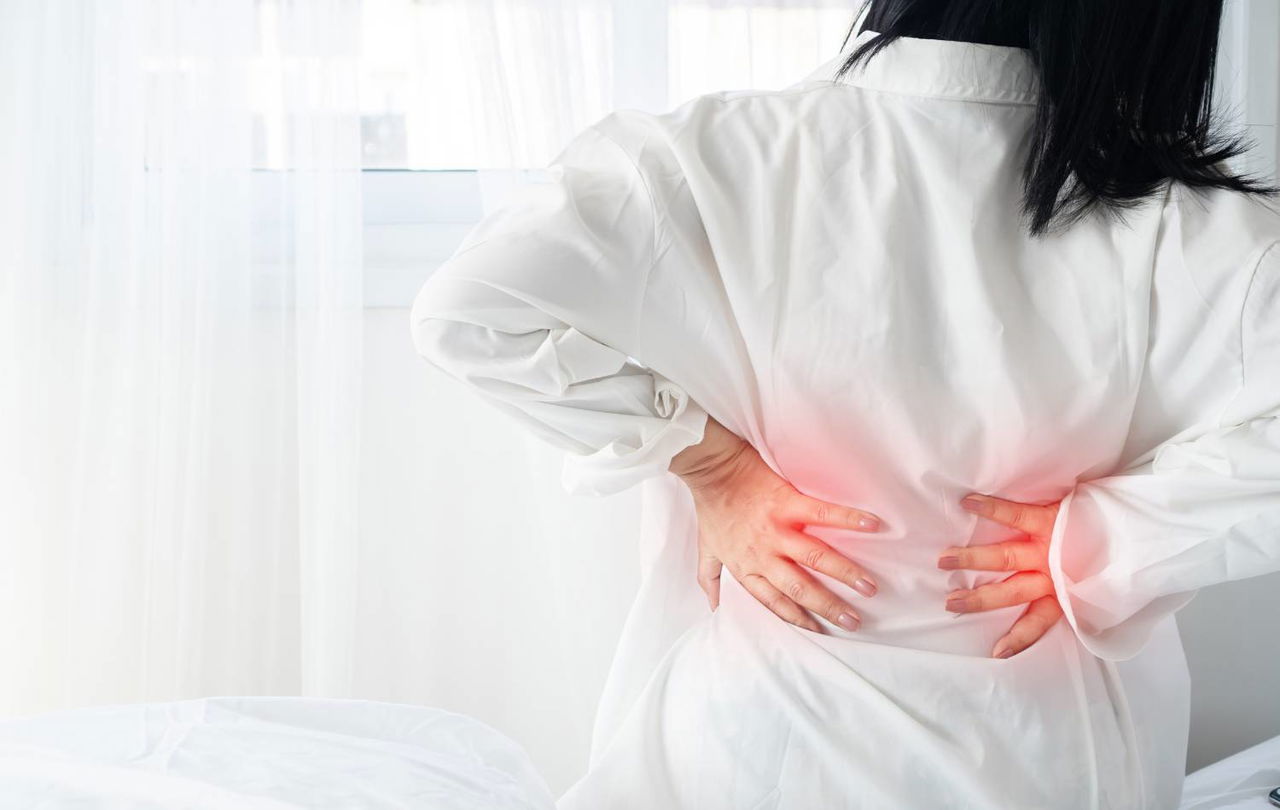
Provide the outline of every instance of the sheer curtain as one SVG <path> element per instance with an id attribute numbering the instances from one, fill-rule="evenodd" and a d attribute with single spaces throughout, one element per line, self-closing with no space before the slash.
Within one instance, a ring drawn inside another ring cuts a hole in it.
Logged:
<path id="1" fill-rule="evenodd" d="M 449 0 L 421 0 L 412 14 L 394 12 L 404 0 L 365 0 L 388 16 L 417 28 L 409 114 L 409 163 L 416 167 L 482 169 L 543 167 L 574 134 L 615 108 L 663 111 L 700 93 L 729 89 L 782 88 L 837 52 L 859 5 L 858 0 Z"/>
<path id="2" fill-rule="evenodd" d="M 0 672 L 0 710 L 7 712 L 226 693 L 334 693 L 347 688 L 352 645 L 361 349 L 361 245 L 359 122 L 353 81 L 360 6 L 341 1 L 52 0 L 40 3 L 0 2 L 0 167 L 0 370 L 0 638 L 7 660 Z"/>

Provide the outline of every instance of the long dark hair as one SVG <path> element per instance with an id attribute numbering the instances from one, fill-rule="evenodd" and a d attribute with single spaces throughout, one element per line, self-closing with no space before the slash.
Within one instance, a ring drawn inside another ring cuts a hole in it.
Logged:
<path id="1" fill-rule="evenodd" d="M 866 0 L 846 39 L 862 28 L 880 34 L 853 51 L 837 72 L 841 76 L 900 36 L 972 42 L 1026 48 L 1038 70 L 1039 91 L 1029 152 L 1024 166 L 1022 210 L 1034 235 L 1072 224 L 1096 207 L 1116 216 L 1159 191 L 1172 179 L 1193 187 L 1213 187 L 1271 196 L 1280 190 L 1256 178 L 1229 172 L 1222 162 L 1246 152 L 1251 144 L 1241 136 L 1223 135 L 1213 109 L 1213 79 L 1224 0 Z"/>

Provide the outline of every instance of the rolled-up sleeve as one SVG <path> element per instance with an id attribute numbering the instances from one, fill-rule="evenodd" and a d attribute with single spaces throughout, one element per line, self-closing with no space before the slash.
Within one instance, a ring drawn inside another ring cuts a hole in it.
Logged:
<path id="1" fill-rule="evenodd" d="M 562 481 L 565 490 L 575 494 L 612 494 L 667 470 L 673 456 L 701 440 L 708 415 L 684 388 L 634 357 L 648 325 L 643 317 L 647 279 L 655 261 L 659 206 L 640 167 L 619 144 L 594 126 L 582 132 L 550 163 L 547 182 L 533 183 L 475 226 L 449 260 L 435 270 L 416 296 L 410 317 L 413 342 L 420 356 L 565 453 Z"/>
<path id="2" fill-rule="evenodd" d="M 1190 431 L 1159 446 L 1146 462 L 1107 477 L 1079 483 L 1061 502 L 1049 549 L 1049 565 L 1058 599 L 1079 639 L 1097 657 L 1114 660 L 1130 659 L 1145 646 L 1157 622 L 1186 605 L 1203 586 L 1280 571 L 1280 249 L 1273 245 L 1259 259 L 1243 303 L 1240 322 L 1241 385 L 1216 422 Z"/>

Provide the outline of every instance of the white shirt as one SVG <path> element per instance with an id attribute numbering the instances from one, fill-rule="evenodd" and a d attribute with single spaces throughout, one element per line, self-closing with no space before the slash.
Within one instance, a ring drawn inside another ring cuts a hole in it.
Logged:
<path id="1" fill-rule="evenodd" d="M 787 90 L 708 93 L 661 115 L 616 111 L 578 135 L 552 163 L 552 180 L 483 220 L 424 286 L 411 313 L 418 352 L 566 452 L 564 483 L 571 492 L 608 493 L 643 482 L 649 510 L 645 576 L 599 709 L 590 772 L 561 799 L 560 810 L 832 808 L 1174 808 L 1187 745 L 1187 674 L 1172 615 L 1203 585 L 1280 570 L 1280 210 L 1252 196 L 1171 186 L 1118 221 L 1098 214 L 1058 234 L 1032 239 L 1019 216 L 1022 175 L 1037 89 L 1031 56 L 1024 49 L 902 38 L 838 82 L 833 71 L 871 32 L 863 32 L 839 55 Z M 806 495 L 871 510 L 887 523 L 877 535 L 809 526 L 808 531 L 868 568 L 881 588 L 870 600 L 821 573 L 814 576 L 859 609 L 864 623 L 855 633 L 825 621 L 822 635 L 782 622 L 723 572 L 721 607 L 712 615 L 695 583 L 696 520 L 686 490 L 666 469 L 673 454 L 699 440 L 708 414 L 753 444 L 767 464 Z M 936 569 L 942 548 L 1007 540 L 1017 533 L 963 511 L 957 501 L 970 490 L 1026 502 L 1062 502 L 1051 545 L 1052 577 L 1067 617 L 1031 648 L 1004 661 L 989 654 L 1024 606 L 959 615 L 944 611 L 946 593 L 1006 578 L 1006 573 Z"/>

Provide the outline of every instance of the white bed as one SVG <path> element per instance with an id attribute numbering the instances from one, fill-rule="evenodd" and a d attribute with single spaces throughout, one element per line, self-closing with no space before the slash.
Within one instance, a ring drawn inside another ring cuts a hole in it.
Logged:
<path id="1" fill-rule="evenodd" d="M 375 808 L 379 810 L 552 810 L 555 800 L 523 749 L 509 738 L 471 718 L 437 709 L 384 703 L 294 698 L 219 698 L 157 704 L 96 708 L 8 720 L 0 723 L 0 807 L 4 810 L 126 810 L 292 810 L 296 808 Z"/>
<path id="2" fill-rule="evenodd" d="M 1271 790 L 1280 786 L 1280 737 L 1274 737 L 1191 774 L 1186 779 L 1181 810 L 1276 810 L 1276 806 L 1269 803 L 1267 796 Z"/>
<path id="3" fill-rule="evenodd" d="M 288 698 L 217 698 L 158 704 L 101 707 L 0 721 L 0 810 L 282 810 L 330 808 L 388 810 L 554 810 L 554 797 L 519 744 L 475 719 L 438 709 L 376 702 Z M 1266 794 L 1280 783 L 1280 740 L 1278 736 L 1188 776 L 1180 810 L 1274 810 Z"/>

